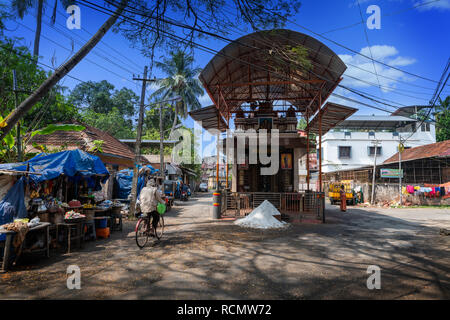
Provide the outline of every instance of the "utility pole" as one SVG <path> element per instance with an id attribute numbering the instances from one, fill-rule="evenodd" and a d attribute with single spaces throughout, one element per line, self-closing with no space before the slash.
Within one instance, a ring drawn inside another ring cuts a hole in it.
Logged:
<path id="1" fill-rule="evenodd" d="M 399 135 L 399 144 L 398 148 L 399 154 L 399 187 L 400 203 L 400 207 L 402 204 L 402 176 L 401 169 L 402 171 L 401 162 L 401 154 L 403 150 L 404 147 L 402 142 L 400 134 Z"/>
<path id="2" fill-rule="evenodd" d="M 163 151 L 163 141 L 164 137 L 163 134 L 163 130 L 162 111 L 163 105 L 161 102 L 159 105 L 159 113 L 160 119 L 159 119 L 160 139 L 160 173 L 163 180 L 164 180 L 165 176 L 164 158 Z"/>
<path id="3" fill-rule="evenodd" d="M 147 77 L 148 66 L 144 66 L 144 74 L 142 79 L 138 78 L 133 78 L 133 80 L 138 80 L 143 81 L 142 86 L 140 104 L 139 115 L 137 127 L 137 134 L 135 148 L 135 158 L 133 171 L 132 188 L 131 192 L 130 211 L 130 215 L 134 217 L 137 195 L 138 169 L 141 163 L 141 146 L 142 130 L 144 114 L 144 110 L 146 87 L 147 81 L 151 81 Z"/>
<path id="4" fill-rule="evenodd" d="M 22 154 L 22 144 L 20 132 L 20 121 L 18 121 L 17 124 L 16 142 L 17 146 L 17 154 L 18 162 L 22 162 L 23 159 Z M 18 104 L 18 94 L 17 81 L 16 70 L 14 69 L 12 70 L 13 76 L 13 88 L 15 99 L 15 107 L 17 110 Z"/>
<path id="5" fill-rule="evenodd" d="M 375 147 L 374 154 L 374 162 L 373 171 L 372 188 L 371 203 L 373 206 L 374 202 L 375 184 L 376 168 L 376 162 L 377 152 L 378 140 L 375 140 L 374 143 Z"/>

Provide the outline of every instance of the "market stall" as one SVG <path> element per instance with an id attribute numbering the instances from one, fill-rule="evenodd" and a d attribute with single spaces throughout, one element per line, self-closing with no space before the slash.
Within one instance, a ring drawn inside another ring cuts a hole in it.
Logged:
<path id="1" fill-rule="evenodd" d="M 19 234 L 26 247 L 29 231 L 43 229 L 45 238 L 37 237 L 37 242 L 30 245 L 42 250 L 48 243 L 52 248 L 63 247 L 69 252 L 73 243 L 81 246 L 85 239 L 95 239 L 98 231 L 94 222 L 95 210 L 107 211 L 112 209 L 113 203 L 101 197 L 102 187 L 109 177 L 109 173 L 101 160 L 97 157 L 77 149 L 51 154 L 40 154 L 25 162 L 17 163 L 0 164 L 0 176 L 12 186 L 0 202 L 0 247 L 3 243 L 4 270 L 8 266 L 9 246 L 13 241 L 15 252 L 19 257 L 21 252 L 17 248 L 24 246 L 15 240 L 3 241 L 10 237 L 17 239 Z"/>

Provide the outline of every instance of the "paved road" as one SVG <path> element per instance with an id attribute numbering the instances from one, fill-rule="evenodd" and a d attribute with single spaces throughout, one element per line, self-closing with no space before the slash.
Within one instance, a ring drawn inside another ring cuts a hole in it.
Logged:
<path id="1" fill-rule="evenodd" d="M 438 235 L 440 227 L 450 229 L 450 209 L 364 209 L 350 208 L 347 213 L 338 212 L 335 207 L 328 207 L 327 224 L 307 224 L 291 226 L 284 231 L 258 231 L 241 228 L 228 221 L 214 221 L 210 219 L 210 196 L 202 195 L 177 207 L 166 216 L 166 233 L 161 243 L 153 243 L 140 251 L 134 241 L 134 222 L 126 222 L 124 232 L 114 232 L 111 239 L 88 243 L 83 250 L 67 255 L 53 254 L 52 258 L 22 264 L 11 272 L 0 276 L 0 298 L 125 299 L 360 299 L 450 299 L 450 237 Z M 78 265 L 81 270 L 81 290 L 68 290 L 66 286 L 66 270 L 69 265 Z M 368 265 L 378 265 L 381 269 L 381 290 L 368 290 L 366 286 Z"/>

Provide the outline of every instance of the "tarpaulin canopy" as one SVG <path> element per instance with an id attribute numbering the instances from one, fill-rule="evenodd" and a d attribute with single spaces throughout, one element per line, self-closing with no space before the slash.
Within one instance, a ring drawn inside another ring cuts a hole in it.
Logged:
<path id="1" fill-rule="evenodd" d="M 90 154 L 78 149 L 74 150 L 64 151 L 52 154 L 48 154 L 42 153 L 27 161 L 19 163 L 14 163 L 0 164 L 0 171 L 7 172 L 30 172 L 29 176 L 32 181 L 36 183 L 54 179 L 63 174 L 69 177 L 81 176 L 85 177 L 89 177 L 97 175 L 103 176 L 102 183 L 106 182 L 110 174 L 99 157 Z"/>
<path id="2" fill-rule="evenodd" d="M 116 197 L 120 199 L 127 199 L 131 192 L 132 187 L 133 171 L 132 169 L 125 169 L 120 171 L 116 175 L 116 182 L 117 192 Z M 145 180 L 143 174 L 140 174 L 138 178 L 137 192 L 137 196 L 139 196 L 140 192 L 144 186 Z M 147 165 L 142 168 L 138 171 L 142 173 L 145 172 L 149 172 L 150 174 L 154 174 L 160 170 L 154 169 L 151 165 Z M 141 170 L 144 168 L 148 168 L 150 170 Z"/>
<path id="3" fill-rule="evenodd" d="M 25 206 L 24 193 L 24 179 L 23 177 L 19 179 L 0 202 L 0 225 L 6 224 L 11 222 L 17 218 L 25 218 L 28 214 Z M 3 241 L 5 237 L 0 234 L 0 241 Z"/>

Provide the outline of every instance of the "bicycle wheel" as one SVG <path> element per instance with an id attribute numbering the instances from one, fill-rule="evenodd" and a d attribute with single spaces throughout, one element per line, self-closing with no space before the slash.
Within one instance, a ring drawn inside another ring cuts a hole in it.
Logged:
<path id="1" fill-rule="evenodd" d="M 149 227 L 148 220 L 146 219 L 140 218 L 137 223 L 135 232 L 136 236 L 136 242 L 138 247 L 142 249 L 147 243 L 148 242 L 149 232 Z"/>
<path id="2" fill-rule="evenodd" d="M 160 218 L 158 224 L 156 235 L 156 237 L 159 239 L 157 240 L 161 239 L 162 236 L 164 231 L 164 220 L 163 216 L 160 216 Z"/>

